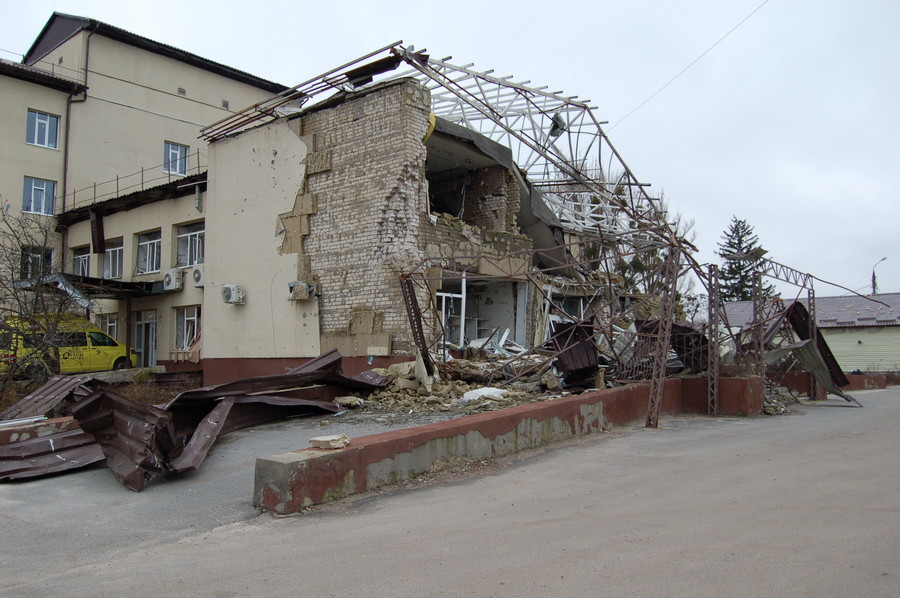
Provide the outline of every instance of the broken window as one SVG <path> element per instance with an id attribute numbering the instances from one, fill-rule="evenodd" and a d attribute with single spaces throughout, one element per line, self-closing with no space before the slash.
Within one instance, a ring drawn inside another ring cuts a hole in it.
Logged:
<path id="1" fill-rule="evenodd" d="M 116 240 L 108 240 L 105 244 L 106 249 L 103 258 L 103 278 L 108 279 L 116 279 L 122 277 L 123 267 L 123 260 L 124 252 L 123 241 L 121 238 Z"/>
<path id="2" fill-rule="evenodd" d="M 198 305 L 176 308 L 176 323 L 174 349 L 181 351 L 187 351 L 196 338 L 200 331 L 200 325 L 201 321 L 200 317 L 201 307 Z"/>
<path id="3" fill-rule="evenodd" d="M 80 276 L 90 276 L 90 247 L 88 246 L 78 247 L 73 249 L 72 268 L 73 274 Z"/>
<path id="4" fill-rule="evenodd" d="M 137 249 L 136 274 L 142 274 L 160 271 L 161 241 L 161 232 L 159 230 L 138 235 Z"/>
<path id="5" fill-rule="evenodd" d="M 518 191 L 517 184 L 510 184 L 510 158 L 508 149 L 469 130 L 453 130 L 455 125 L 439 119 L 435 130 L 425 143 L 427 151 L 426 174 L 429 186 L 429 207 L 431 212 L 449 214 L 468 224 L 494 230 L 513 232 L 518 205 L 511 206 L 510 201 Z"/>
<path id="6" fill-rule="evenodd" d="M 99 316 L 99 327 L 110 337 L 114 339 L 118 339 L 118 314 L 103 314 Z"/>
<path id="7" fill-rule="evenodd" d="M 21 258 L 20 277 L 23 279 L 30 279 L 49 274 L 51 269 L 52 259 L 52 250 L 48 248 L 28 246 L 22 248 L 21 253 Z"/>
<path id="8" fill-rule="evenodd" d="M 177 254 L 176 265 L 180 267 L 199 265 L 204 263 L 205 230 L 203 222 L 180 226 L 177 227 Z"/>

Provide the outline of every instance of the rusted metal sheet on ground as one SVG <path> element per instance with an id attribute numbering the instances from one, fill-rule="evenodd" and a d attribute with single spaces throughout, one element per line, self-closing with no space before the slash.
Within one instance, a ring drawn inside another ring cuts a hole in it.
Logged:
<path id="1" fill-rule="evenodd" d="M 217 404 L 198 425 L 185 448 L 179 456 L 171 461 L 170 465 L 171 469 L 177 472 L 184 472 L 196 469 L 200 464 L 221 432 L 230 411 L 235 401 L 234 397 L 228 397 Z"/>
<path id="2" fill-rule="evenodd" d="M 175 447 L 175 435 L 171 423 L 171 415 L 162 409 L 137 403 L 106 389 L 101 389 L 72 405 L 73 415 L 83 430 L 92 435 L 101 447 L 106 457 L 108 466 L 119 481 L 132 490 L 141 491 L 147 482 L 160 476 L 166 471 L 166 454 Z"/>
<path id="3" fill-rule="evenodd" d="M 249 395 L 260 392 L 268 394 L 296 389 L 319 382 L 329 382 L 356 389 L 374 389 L 386 386 L 390 380 L 371 371 L 351 376 L 343 374 L 341 370 L 342 355 L 336 350 L 331 351 L 296 368 L 283 375 L 255 377 L 187 391 L 180 394 L 163 407 L 168 410 L 183 403 L 199 400 L 217 399 L 228 396 Z"/>
<path id="4" fill-rule="evenodd" d="M 76 427 L 49 435 L 33 437 L 0 446 L 0 480 L 14 480 L 40 476 L 84 467 L 103 460 L 104 455 L 100 447 L 91 435 Z"/>
<path id="5" fill-rule="evenodd" d="M 48 415 L 62 402 L 73 397 L 80 398 L 89 394 L 96 389 L 91 387 L 104 384 L 90 376 L 73 376 L 59 375 L 51 378 L 43 385 L 16 403 L 0 413 L 0 420 L 14 419 L 33 416 Z"/>
<path id="6" fill-rule="evenodd" d="M 131 490 L 140 491 L 151 481 L 171 472 L 182 473 L 197 469 L 219 436 L 238 429 L 293 417 L 342 411 L 331 399 L 347 389 L 374 389 L 386 386 L 390 379 L 371 371 L 351 376 L 342 373 L 342 357 L 338 351 L 331 351 L 282 375 L 251 378 L 185 392 L 162 407 L 139 404 L 106 388 L 95 390 L 90 387 L 95 380 L 88 376 L 58 376 L 15 405 L 13 413 L 41 415 L 56 408 L 62 401 L 73 400 L 68 407 L 80 428 L 72 422 L 60 433 L 0 446 L 0 480 L 32 477 L 84 466 L 104 459 L 116 478 Z"/>

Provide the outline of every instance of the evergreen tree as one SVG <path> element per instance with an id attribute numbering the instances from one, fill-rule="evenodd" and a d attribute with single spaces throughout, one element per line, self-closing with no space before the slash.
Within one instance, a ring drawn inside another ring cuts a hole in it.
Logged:
<path id="1" fill-rule="evenodd" d="M 728 228 L 722 235 L 722 242 L 718 243 L 717 253 L 723 261 L 720 267 L 720 280 L 721 298 L 722 302 L 737 301 L 748 301 L 753 299 L 753 275 L 763 252 L 752 227 L 746 221 L 733 216 Z M 772 285 L 763 283 L 763 295 L 769 295 L 775 293 Z M 740 259 L 749 255 L 755 255 L 756 259 Z"/>

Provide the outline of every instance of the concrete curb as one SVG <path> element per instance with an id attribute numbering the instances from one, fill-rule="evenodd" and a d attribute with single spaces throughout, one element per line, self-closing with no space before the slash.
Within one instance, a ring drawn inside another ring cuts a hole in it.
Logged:
<path id="1" fill-rule="evenodd" d="M 335 450 L 309 449 L 256 459 L 254 505 L 277 514 L 296 513 L 306 507 L 366 491 L 420 474 L 455 459 L 478 459 L 498 457 L 597 432 L 611 425 L 621 425 L 645 418 L 648 406 L 649 384 L 641 384 L 594 392 L 463 417 L 427 425 L 356 438 L 346 448 Z M 706 413 L 706 379 L 667 380 L 660 412 L 665 414 L 683 410 Z M 761 409 L 762 385 L 758 378 L 745 379 L 723 379 L 728 400 L 720 400 L 720 413 L 724 415 L 756 415 Z"/>

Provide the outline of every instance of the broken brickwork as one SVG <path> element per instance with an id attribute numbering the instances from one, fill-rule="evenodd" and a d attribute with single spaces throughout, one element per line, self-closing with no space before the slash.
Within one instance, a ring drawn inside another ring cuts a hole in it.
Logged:
<path id="1" fill-rule="evenodd" d="M 307 210 L 309 221 L 300 252 L 319 288 L 319 317 L 323 351 L 334 347 L 349 355 L 379 355 L 411 353 L 413 345 L 398 281 L 399 273 L 408 271 L 427 258 L 453 270 L 479 271 L 479 263 L 454 263 L 451 256 L 486 254 L 500 256 L 532 249 L 532 242 L 517 231 L 516 220 L 519 208 L 518 187 L 512 172 L 498 166 L 472 171 L 463 221 L 443 214 L 429 214 L 425 138 L 431 106 L 428 91 L 412 80 L 399 80 L 325 105 L 291 121 L 290 126 L 312 143 L 305 186 L 297 196 L 315 198 L 315 211 Z"/>
<path id="2" fill-rule="evenodd" d="M 304 192 L 317 198 L 317 211 L 310 218 L 310 234 L 304 239 L 304 252 L 320 288 L 319 310 L 323 347 L 333 346 L 337 339 L 351 335 L 369 335 L 358 349 L 363 354 L 387 354 L 391 352 L 389 333 L 407 326 L 397 281 L 398 265 L 421 258 L 417 243 L 421 221 L 419 215 L 426 211 L 425 150 L 422 140 L 427 130 L 430 98 L 426 90 L 412 81 L 399 81 L 349 98 L 333 106 L 313 111 L 301 117 L 303 135 L 315 138 Z M 374 325 L 350 328 L 352 314 L 362 311 L 372 312 Z"/>

